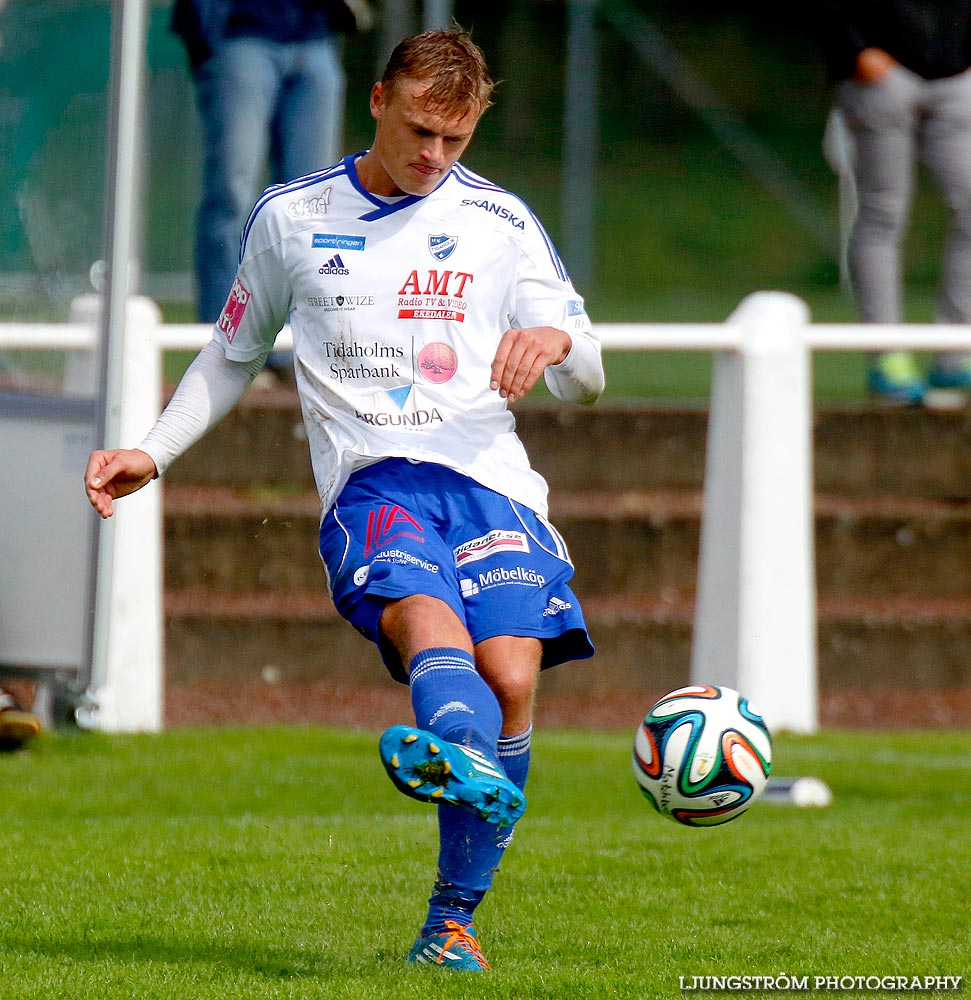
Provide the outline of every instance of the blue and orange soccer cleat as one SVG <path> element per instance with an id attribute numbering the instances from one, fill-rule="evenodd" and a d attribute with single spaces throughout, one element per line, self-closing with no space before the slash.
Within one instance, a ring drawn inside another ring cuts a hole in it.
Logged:
<path id="1" fill-rule="evenodd" d="M 470 972 L 491 970 L 491 966 L 483 955 L 472 923 L 464 926 L 454 921 L 445 921 L 445 931 L 432 933 L 417 939 L 410 952 L 408 958 L 409 962 L 420 965 L 436 965 L 453 970 Z"/>
<path id="2" fill-rule="evenodd" d="M 411 727 L 398 725 L 386 730 L 380 740 L 379 750 L 382 762 L 392 781 L 401 792 L 420 801 L 456 805 L 498 827 L 512 826 L 525 810 L 525 797 L 519 788 L 507 778 L 499 765 L 477 749 L 439 739 L 432 733 Z"/>

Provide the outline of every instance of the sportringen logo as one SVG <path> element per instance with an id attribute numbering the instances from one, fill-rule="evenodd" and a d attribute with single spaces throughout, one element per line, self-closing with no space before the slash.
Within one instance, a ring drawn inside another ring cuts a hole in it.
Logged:
<path id="1" fill-rule="evenodd" d="M 312 237 L 312 247 L 316 249 L 331 249 L 349 251 L 363 251 L 366 244 L 366 237 L 341 234 L 328 234 L 314 233 Z"/>

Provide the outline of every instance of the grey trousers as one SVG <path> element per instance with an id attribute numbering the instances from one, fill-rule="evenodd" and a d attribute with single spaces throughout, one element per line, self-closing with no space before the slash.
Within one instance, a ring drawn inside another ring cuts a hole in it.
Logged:
<path id="1" fill-rule="evenodd" d="M 936 318 L 939 322 L 971 323 L 971 70 L 954 77 L 930 82 L 899 66 L 878 83 L 870 85 L 846 80 L 837 89 L 836 106 L 843 116 L 849 135 L 857 209 L 847 248 L 847 262 L 854 299 L 862 321 L 892 323 L 903 321 L 901 247 L 910 212 L 916 165 L 922 161 L 935 180 L 951 212 L 951 225 L 946 244 Z"/>

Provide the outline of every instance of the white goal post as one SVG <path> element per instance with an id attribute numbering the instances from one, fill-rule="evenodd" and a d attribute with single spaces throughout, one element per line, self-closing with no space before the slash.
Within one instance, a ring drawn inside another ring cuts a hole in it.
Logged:
<path id="1" fill-rule="evenodd" d="M 895 326 L 810 325 L 807 305 L 787 292 L 758 292 L 745 299 L 727 322 L 719 324 L 597 324 L 605 350 L 685 350 L 711 352 L 714 357 L 704 484 L 704 498 L 690 682 L 733 686 L 753 701 L 774 729 L 810 734 L 818 728 L 816 604 L 813 505 L 811 356 L 813 350 L 971 350 L 971 327 L 908 324 Z M 125 500 L 102 530 L 114 533 L 90 600 L 95 634 L 91 684 L 81 723 L 108 731 L 156 731 L 163 725 L 162 492 L 155 486 Z M 146 298 L 129 299 L 120 421 L 125 442 L 140 440 L 161 406 L 162 356 L 169 350 L 199 350 L 212 335 L 208 325 L 160 323 L 157 307 Z M 66 367 L 72 395 L 93 394 L 98 300 L 93 294 L 75 300 L 71 324 L 0 323 L 0 350 L 49 349 L 69 351 L 76 362 Z M 19 585 L 0 570 L 0 592 Z M 81 467 L 77 468 L 77 493 L 69 502 L 82 502 Z M 0 600 L 0 666 L 4 662 L 2 604 Z M 276 341 L 281 350 L 292 346 L 288 329 Z M 26 490 L 45 486 L 30 483 L 29 472 L 18 480 Z"/>

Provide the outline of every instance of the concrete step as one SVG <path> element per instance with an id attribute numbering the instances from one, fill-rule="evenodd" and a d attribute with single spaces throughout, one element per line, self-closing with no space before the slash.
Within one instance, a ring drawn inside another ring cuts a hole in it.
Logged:
<path id="1" fill-rule="evenodd" d="M 527 402 L 516 409 L 517 426 L 535 467 L 547 478 L 553 491 L 699 490 L 703 479 L 707 413 L 703 408 L 602 404 L 589 408 Z M 887 409 L 859 406 L 818 409 L 815 415 L 815 481 L 818 492 L 838 496 L 897 493 L 932 498 L 971 498 L 971 409 L 946 411 Z M 252 392 L 213 431 L 175 464 L 166 477 L 172 483 L 245 486 L 257 483 L 313 489 L 304 431 L 295 394 L 286 391 Z"/>
<path id="2" fill-rule="evenodd" d="M 410 712 L 406 690 L 388 679 L 374 648 L 338 617 L 328 598 L 315 543 L 319 513 L 299 410 L 292 392 L 250 393 L 239 407 L 171 469 L 165 479 L 167 719 L 175 723 L 320 720 L 379 728 Z M 971 725 L 971 413 L 860 409 L 822 409 L 815 414 L 816 554 L 819 591 L 819 675 L 824 725 Z M 551 515 L 567 539 L 577 568 L 576 583 L 599 654 L 593 660 L 547 671 L 540 685 L 538 720 L 574 725 L 631 727 L 658 695 L 688 681 L 707 417 L 701 408 L 600 406 L 590 409 L 530 404 L 517 409 L 518 427 L 535 464 L 551 484 Z"/>
<path id="3" fill-rule="evenodd" d="M 324 587 L 324 576 L 316 549 L 319 503 L 315 493 L 253 488 L 243 491 L 226 487 L 168 486 L 165 493 L 166 587 L 179 590 L 204 587 L 215 593 L 256 594 L 308 590 Z M 821 496 L 816 498 L 816 551 L 818 588 L 822 596 L 911 594 L 932 597 L 971 596 L 971 500 L 937 500 L 887 495 L 864 500 Z M 699 492 L 627 492 L 555 493 L 551 496 L 551 518 L 565 537 L 576 567 L 575 588 L 582 597 L 652 591 L 675 596 L 690 596 L 695 589 L 702 499 Z"/>
<path id="4" fill-rule="evenodd" d="M 336 688 L 382 685 L 386 679 L 375 648 L 339 618 L 323 590 L 284 594 L 212 595 L 204 590 L 170 591 L 166 596 L 166 683 L 180 689 L 200 684 L 246 686 L 325 683 Z M 911 598 L 851 599 L 820 600 L 818 633 L 819 687 L 826 692 L 857 692 L 954 690 L 971 687 L 971 598 L 916 601 Z M 693 606 L 690 600 L 652 594 L 634 594 L 623 597 L 592 597 L 584 600 L 586 618 L 598 652 L 594 659 L 544 672 L 540 698 L 610 698 L 625 691 L 635 703 L 689 681 Z"/>
<path id="5" fill-rule="evenodd" d="M 166 686 L 164 718 L 167 727 L 229 725 L 326 725 L 370 731 L 376 734 L 390 724 L 412 720 L 412 709 L 407 688 L 382 677 L 380 670 L 371 669 L 366 683 L 336 683 L 323 675 L 312 681 L 200 681 Z M 820 690 L 818 719 L 823 727 L 869 729 L 905 728 L 910 729 L 971 729 L 971 688 L 888 688 L 858 687 Z M 558 672 L 552 670 L 540 682 L 534 721 L 539 729 L 562 727 L 622 731 L 631 736 L 648 708 L 670 689 L 618 690 L 599 692 L 594 699 L 584 690 L 577 694 L 552 692 L 546 682 Z"/>

